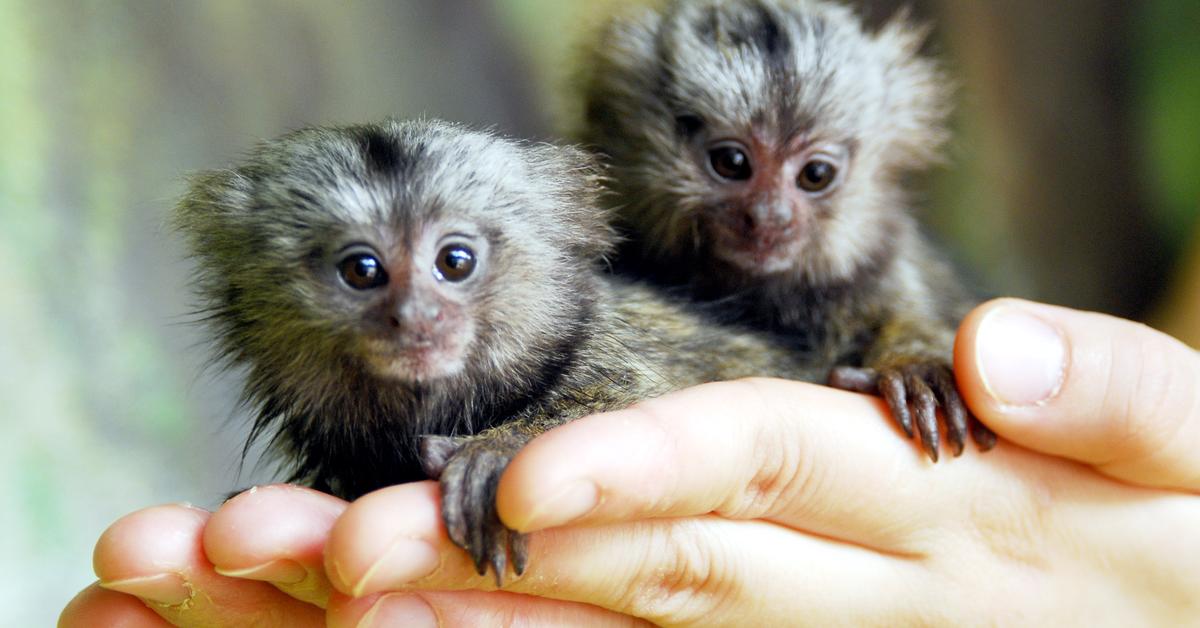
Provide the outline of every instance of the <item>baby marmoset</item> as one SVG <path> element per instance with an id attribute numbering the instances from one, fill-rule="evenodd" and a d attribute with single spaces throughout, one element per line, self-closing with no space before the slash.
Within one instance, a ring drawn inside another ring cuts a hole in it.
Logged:
<path id="1" fill-rule="evenodd" d="M 948 110 L 946 80 L 934 62 L 917 54 L 926 34 L 900 18 L 868 33 L 850 8 L 817 0 L 674 0 L 659 7 L 635 9 L 611 19 L 587 54 L 582 81 L 585 120 L 579 139 L 599 152 L 610 171 L 611 201 L 630 237 L 618 260 L 625 270 L 685 289 L 696 300 L 717 302 L 737 319 L 763 329 L 786 333 L 800 350 L 826 366 L 834 386 L 882 394 L 907 435 L 913 436 L 913 415 L 926 453 L 936 461 L 939 439 L 936 407 L 942 407 L 953 452 L 960 454 L 969 430 L 983 450 L 992 447 L 996 437 L 968 415 L 957 391 L 951 367 L 955 327 L 974 302 L 946 264 L 925 242 L 908 210 L 899 176 L 935 161 L 946 136 L 942 122 Z"/>
<path id="2" fill-rule="evenodd" d="M 242 165 L 196 176 L 175 217 L 198 263 L 196 285 L 223 363 L 245 369 L 244 398 L 255 415 L 254 434 L 269 434 L 276 451 L 292 464 L 293 479 L 350 499 L 389 484 L 430 477 L 441 479 L 444 516 L 451 539 L 470 552 L 481 575 L 490 564 L 501 579 L 510 560 L 519 574 L 527 560 L 524 539 L 500 525 L 494 506 L 497 479 L 513 455 L 537 434 L 570 420 L 699 383 L 755 375 L 810 378 L 814 375 L 775 339 L 715 326 L 653 291 L 607 275 L 598 268 L 615 241 L 606 214 L 595 202 L 600 183 L 585 154 L 572 148 L 525 144 L 434 120 L 302 130 L 259 145 Z"/>

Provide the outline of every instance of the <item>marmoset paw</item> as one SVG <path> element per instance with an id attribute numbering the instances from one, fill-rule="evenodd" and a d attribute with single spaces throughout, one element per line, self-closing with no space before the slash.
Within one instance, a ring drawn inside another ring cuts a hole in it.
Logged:
<path id="1" fill-rule="evenodd" d="M 942 361 L 915 361 L 883 366 L 877 369 L 849 367 L 836 367 L 831 371 L 829 382 L 831 386 L 848 390 L 881 395 L 888 405 L 894 418 L 908 436 L 913 437 L 915 430 L 927 455 L 934 461 L 938 461 L 940 436 L 936 409 L 941 406 L 953 454 L 958 457 L 963 451 L 968 431 L 981 450 L 985 451 L 995 446 L 996 436 L 969 413 L 957 389 L 952 368 Z"/>
<path id="2" fill-rule="evenodd" d="M 496 490 L 500 476 L 519 448 L 507 446 L 492 439 L 472 437 L 424 436 L 421 443 L 421 462 L 427 474 L 440 482 L 443 518 L 450 539 L 469 553 L 479 574 L 484 576 L 489 565 L 493 568 L 498 588 L 502 586 L 510 558 L 515 573 L 519 576 L 524 572 L 527 560 L 526 536 L 510 530 L 501 523 L 496 510 Z"/>

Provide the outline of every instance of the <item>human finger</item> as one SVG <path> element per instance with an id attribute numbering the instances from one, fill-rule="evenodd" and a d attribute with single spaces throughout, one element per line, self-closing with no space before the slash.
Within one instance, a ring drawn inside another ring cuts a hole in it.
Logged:
<path id="1" fill-rule="evenodd" d="M 328 616 L 329 628 L 367 628 L 391 626 L 443 628 L 486 626 L 560 627 L 617 628 L 649 626 L 644 620 L 612 612 L 590 605 L 499 591 L 489 592 L 465 590 L 452 592 L 444 591 L 398 592 L 355 598 L 336 593 L 331 601 Z"/>
<path id="2" fill-rule="evenodd" d="M 916 552 L 909 540 L 944 506 L 936 487 L 956 459 L 934 465 L 914 450 L 888 418 L 885 404 L 877 398 L 803 383 L 762 378 L 703 385 L 642 403 L 625 410 L 588 417 L 557 428 L 533 441 L 516 456 L 499 483 L 497 502 L 500 516 L 507 525 L 523 532 L 569 524 L 586 524 L 711 513 L 734 519 L 767 519 L 787 526 L 884 551 Z M 879 503 L 892 503 L 889 509 L 878 508 Z"/>
<path id="3" fill-rule="evenodd" d="M 602 526 L 562 528 L 535 533 L 530 539 L 530 563 L 523 576 L 507 578 L 506 591 L 566 601 L 587 603 L 661 624 L 736 624 L 738 609 L 764 606 L 761 618 L 778 623 L 803 613 L 819 626 L 822 616 L 832 621 L 850 603 L 869 617 L 875 604 L 899 614 L 911 608 L 903 587 L 887 586 L 913 577 L 909 561 L 856 546 L 808 535 L 764 521 L 734 521 L 714 516 L 648 520 Z M 362 597 L 387 591 L 494 590 L 493 575 L 478 576 L 468 555 L 450 542 L 439 519 L 437 485 L 427 482 L 386 488 L 358 499 L 337 522 L 326 548 L 327 569 L 336 588 L 349 596 Z M 863 590 L 882 592 L 868 601 Z"/>
<path id="4" fill-rule="evenodd" d="M 1200 491 L 1200 355 L 1180 342 L 1143 325 L 1113 317 L 1013 299 L 1001 299 L 981 305 L 962 322 L 956 345 L 956 371 L 960 388 L 974 413 L 1004 438 L 1035 450 L 1084 462 L 1114 478 L 1150 486 Z"/>
<path id="5" fill-rule="evenodd" d="M 106 628 L 166 628 L 171 625 L 135 596 L 104 589 L 94 583 L 78 594 L 68 604 L 61 614 L 57 624 L 58 628 L 91 628 L 102 625 Z"/>
<path id="6" fill-rule="evenodd" d="M 210 516 L 206 511 L 184 505 L 168 505 L 144 509 L 121 518 L 103 533 L 96 545 L 93 560 L 100 587 L 140 598 L 146 605 L 172 624 L 183 627 L 244 626 L 321 626 L 324 622 L 322 609 L 292 598 L 265 582 L 227 577 L 216 573 L 204 553 L 202 538 L 204 527 Z"/>
<path id="7" fill-rule="evenodd" d="M 214 513 L 205 527 L 203 539 L 206 555 L 217 573 L 227 576 L 268 582 L 295 598 L 324 607 L 331 591 L 324 569 L 323 556 L 324 544 L 336 519 L 346 508 L 347 502 L 322 492 L 294 485 L 272 485 L 250 489 L 229 500 Z"/>

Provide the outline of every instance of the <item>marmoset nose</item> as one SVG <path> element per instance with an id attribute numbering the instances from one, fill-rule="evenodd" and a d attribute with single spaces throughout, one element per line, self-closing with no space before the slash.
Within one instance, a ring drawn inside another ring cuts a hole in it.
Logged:
<path id="1" fill-rule="evenodd" d="M 426 320 L 435 321 L 441 319 L 442 312 L 441 305 L 435 301 L 424 301 L 423 300 L 409 300 L 402 304 L 399 309 L 402 317 L 409 320 Z"/>
<path id="2" fill-rule="evenodd" d="M 794 215 L 790 204 L 783 202 L 762 202 L 752 204 L 742 212 L 741 221 L 742 230 L 745 237 L 757 240 L 774 240 L 787 233 L 792 228 Z"/>
<path id="3" fill-rule="evenodd" d="M 445 318 L 441 304 L 431 300 L 408 299 L 398 304 L 389 318 L 390 326 L 396 329 L 421 334 L 436 332 Z"/>

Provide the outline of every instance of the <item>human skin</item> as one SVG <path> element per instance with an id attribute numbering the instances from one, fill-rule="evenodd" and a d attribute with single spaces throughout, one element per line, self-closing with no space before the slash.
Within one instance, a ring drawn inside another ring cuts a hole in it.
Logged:
<path id="1" fill-rule="evenodd" d="M 1200 396 L 1200 356 L 1175 340 L 1129 321 L 1013 300 L 981 305 L 961 326 L 955 355 L 960 387 L 972 411 L 1005 439 L 996 450 L 932 464 L 895 435 L 878 399 L 794 382 L 751 380 L 706 385 L 572 423 L 539 437 L 517 456 L 502 478 L 497 501 L 506 524 L 533 534 L 529 572 L 495 593 L 493 578 L 476 575 L 466 555 L 448 541 L 439 520 L 436 484 L 425 482 L 389 487 L 350 504 L 299 487 L 266 487 L 237 497 L 212 514 L 179 505 L 141 510 L 116 522 L 98 541 L 94 566 L 103 586 L 86 589 L 65 609 L 60 626 L 82 626 L 102 612 L 131 626 L 310 625 L 355 626 L 364 618 L 439 621 L 445 626 L 515 622 L 523 625 L 752 624 L 1068 623 L 1181 625 L 1200 619 Z"/>

